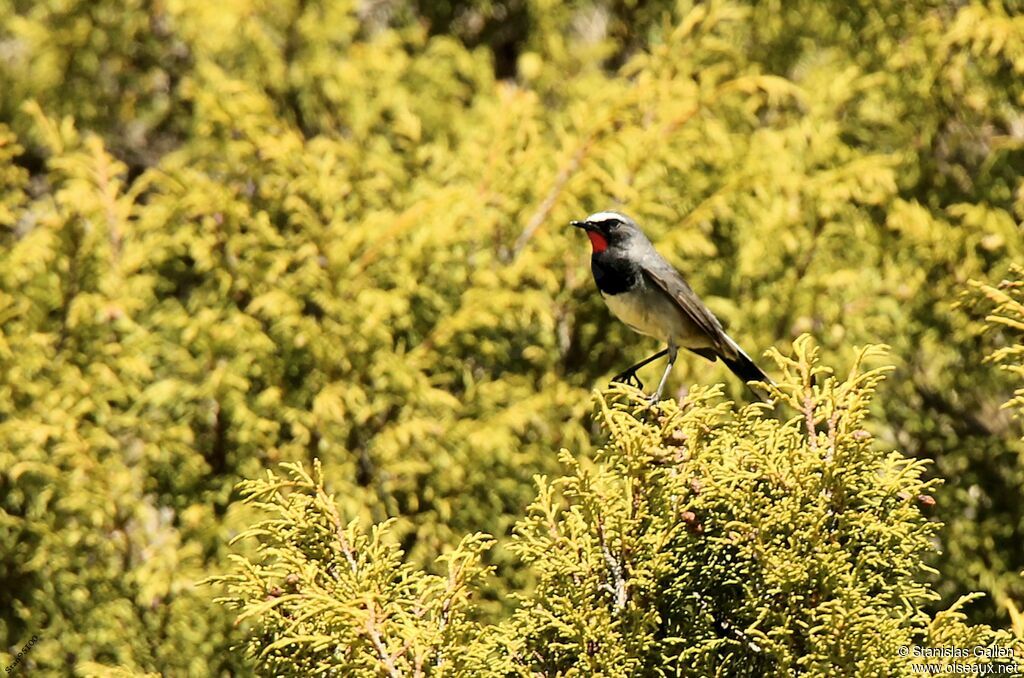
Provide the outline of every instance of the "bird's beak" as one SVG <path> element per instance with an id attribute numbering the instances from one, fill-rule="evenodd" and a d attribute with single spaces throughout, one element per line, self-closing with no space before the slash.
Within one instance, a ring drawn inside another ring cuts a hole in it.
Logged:
<path id="1" fill-rule="evenodd" d="M 587 229 L 589 225 L 586 221 L 573 220 L 569 223 L 573 226 L 579 228 Z"/>

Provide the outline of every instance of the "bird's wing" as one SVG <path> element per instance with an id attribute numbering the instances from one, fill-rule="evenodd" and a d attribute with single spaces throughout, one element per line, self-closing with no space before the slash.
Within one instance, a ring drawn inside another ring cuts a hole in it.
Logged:
<path id="1" fill-rule="evenodd" d="M 718 353 L 729 358 L 735 357 L 734 345 L 729 339 L 719 321 L 704 304 L 680 274 L 667 261 L 647 260 L 643 267 L 644 274 L 653 285 L 668 295 L 684 315 L 706 334 Z"/>

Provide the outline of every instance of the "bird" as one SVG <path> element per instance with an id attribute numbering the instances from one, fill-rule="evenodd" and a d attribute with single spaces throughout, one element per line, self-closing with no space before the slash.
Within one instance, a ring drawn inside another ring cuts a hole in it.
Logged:
<path id="1" fill-rule="evenodd" d="M 650 404 L 659 402 L 676 360 L 679 348 L 684 348 L 712 362 L 720 359 L 736 375 L 745 382 L 774 383 L 724 330 L 720 322 L 701 300 L 682 276 L 656 249 L 634 220 L 617 211 L 601 211 L 569 223 L 584 230 L 592 245 L 591 270 L 597 287 L 611 313 L 637 333 L 658 339 L 666 348 L 635 364 L 614 377 L 612 381 L 632 383 L 643 390 L 643 384 L 636 375 L 638 369 L 667 355 L 668 361 L 656 391 L 649 399 Z M 763 396 L 751 387 L 756 396 L 763 400 Z"/>

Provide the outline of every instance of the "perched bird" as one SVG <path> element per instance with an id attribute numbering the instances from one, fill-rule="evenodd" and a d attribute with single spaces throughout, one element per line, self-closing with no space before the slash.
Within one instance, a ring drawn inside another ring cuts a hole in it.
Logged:
<path id="1" fill-rule="evenodd" d="M 668 354 L 667 366 L 651 402 L 659 401 L 677 356 L 678 348 L 685 348 L 713 362 L 720 358 L 743 382 L 758 381 L 772 383 L 767 376 L 723 329 L 719 321 L 704 304 L 678 271 L 661 256 L 634 221 L 620 212 L 602 211 L 590 215 L 584 220 L 570 222 L 585 231 L 592 245 L 591 269 L 598 289 L 612 313 L 636 332 L 653 337 L 667 344 L 667 348 L 632 366 L 615 377 L 613 381 L 636 382 L 641 389 L 643 385 L 635 374 L 638 369 Z"/>

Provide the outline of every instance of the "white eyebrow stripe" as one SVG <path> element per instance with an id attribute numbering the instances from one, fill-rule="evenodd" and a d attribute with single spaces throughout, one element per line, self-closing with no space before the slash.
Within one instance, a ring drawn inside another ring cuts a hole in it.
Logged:
<path id="1" fill-rule="evenodd" d="M 624 221 L 625 219 L 624 215 L 613 211 L 603 211 L 589 215 L 586 220 L 587 222 L 598 223 L 609 220 L 617 220 Z"/>

